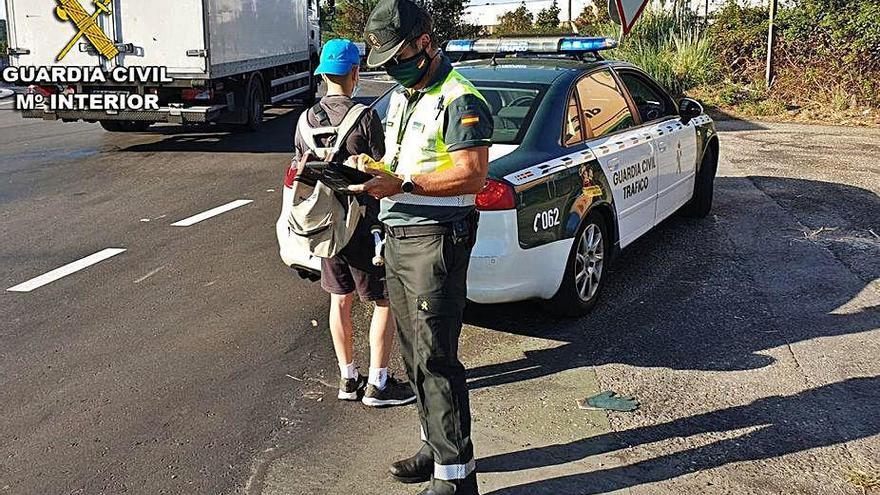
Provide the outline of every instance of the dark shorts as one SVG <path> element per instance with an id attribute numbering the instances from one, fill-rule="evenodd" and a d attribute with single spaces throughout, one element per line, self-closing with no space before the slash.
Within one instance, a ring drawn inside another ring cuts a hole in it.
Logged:
<path id="1" fill-rule="evenodd" d="M 357 291 L 361 301 L 372 302 L 388 299 L 387 291 L 384 276 L 371 274 L 349 265 L 336 257 L 321 259 L 321 287 L 330 294 L 345 295 Z"/>

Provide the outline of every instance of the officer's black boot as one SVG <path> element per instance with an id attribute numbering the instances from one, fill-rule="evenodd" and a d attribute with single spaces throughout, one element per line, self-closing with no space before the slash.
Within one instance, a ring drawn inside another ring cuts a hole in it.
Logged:
<path id="1" fill-rule="evenodd" d="M 421 495 L 479 495 L 476 474 L 475 472 L 463 479 L 448 481 L 434 479 L 429 487 L 418 494 Z"/>
<path id="2" fill-rule="evenodd" d="M 433 451 L 427 443 L 423 443 L 419 451 L 412 457 L 394 462 L 389 469 L 390 473 L 394 479 L 403 483 L 420 483 L 429 481 L 433 472 L 434 462 Z"/>

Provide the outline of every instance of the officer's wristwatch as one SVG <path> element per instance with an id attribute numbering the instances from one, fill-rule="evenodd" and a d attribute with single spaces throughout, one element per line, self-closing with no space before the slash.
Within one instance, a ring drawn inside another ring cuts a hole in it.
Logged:
<path id="1" fill-rule="evenodd" d="M 415 188 L 414 184 L 411 179 L 411 175 L 407 174 L 403 177 L 403 181 L 401 187 L 401 191 L 404 193 L 409 194 L 413 192 Z"/>

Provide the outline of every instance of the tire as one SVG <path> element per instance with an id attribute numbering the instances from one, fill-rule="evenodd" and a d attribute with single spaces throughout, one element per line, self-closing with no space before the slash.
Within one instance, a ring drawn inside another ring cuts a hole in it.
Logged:
<path id="1" fill-rule="evenodd" d="M 609 231 L 603 218 L 598 212 L 592 211 L 587 215 L 578 231 L 568 259 L 560 288 L 547 305 L 547 309 L 554 314 L 565 317 L 576 317 L 585 315 L 593 309 L 599 299 L 607 277 L 608 262 L 611 245 Z"/>
<path id="2" fill-rule="evenodd" d="M 259 77 L 255 77 L 249 82 L 246 102 L 247 108 L 247 119 L 243 127 L 247 132 L 257 132 L 262 129 L 263 123 L 264 110 L 265 102 L 263 89 Z"/>
<path id="3" fill-rule="evenodd" d="M 707 216 L 711 210 L 714 193 L 714 184 L 717 168 L 717 158 L 715 150 L 710 146 L 704 154 L 699 171 L 695 180 L 693 197 L 681 208 L 681 214 L 685 216 L 697 218 L 703 218 Z"/>
<path id="4" fill-rule="evenodd" d="M 152 122 L 138 121 L 100 121 L 100 124 L 105 131 L 112 132 L 144 132 L 153 124 Z"/>
<path id="5" fill-rule="evenodd" d="M 310 107 L 316 103 L 317 99 L 318 88 L 320 77 L 314 74 L 317 67 L 318 61 L 317 59 L 312 59 L 310 65 L 310 86 L 309 91 L 302 100 L 305 107 Z"/>

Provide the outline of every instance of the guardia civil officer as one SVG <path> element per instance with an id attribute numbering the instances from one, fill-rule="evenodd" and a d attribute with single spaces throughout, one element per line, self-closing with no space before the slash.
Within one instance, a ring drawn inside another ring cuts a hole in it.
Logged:
<path id="1" fill-rule="evenodd" d="M 386 225 L 386 276 L 392 311 L 397 321 L 401 352 L 416 395 L 422 430 L 423 447 L 413 457 L 391 464 L 391 474 L 401 482 L 432 482 L 420 495 L 478 494 L 471 436 L 471 415 L 464 368 L 458 358 L 458 344 L 467 292 L 466 276 L 477 227 L 475 196 L 484 186 L 488 168 L 488 150 L 494 125 L 486 101 L 468 80 L 458 73 L 435 43 L 430 15 L 410 0 L 381 0 L 366 22 L 365 39 L 370 48 L 367 65 L 382 68 L 403 87 L 391 96 L 386 127 L 386 150 L 380 170 L 372 169 L 373 180 L 354 188 L 382 199 L 379 219 Z"/>

